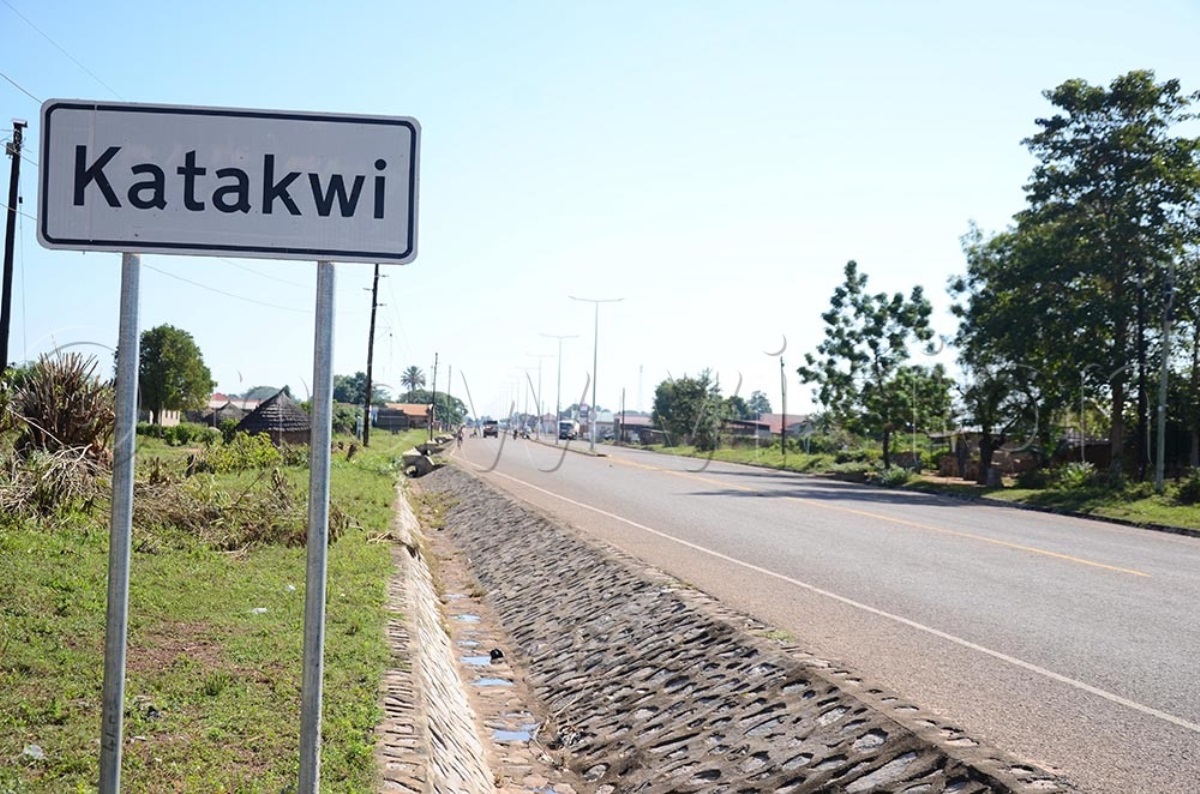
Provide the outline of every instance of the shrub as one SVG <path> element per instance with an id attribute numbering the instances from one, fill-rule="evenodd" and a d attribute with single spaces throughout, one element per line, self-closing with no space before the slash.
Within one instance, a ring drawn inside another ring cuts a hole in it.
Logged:
<path id="1" fill-rule="evenodd" d="M 1094 486 L 1097 482 L 1095 466 L 1089 462 L 1071 462 L 1057 471 L 1057 483 L 1062 489 L 1072 490 L 1085 488 Z"/>
<path id="2" fill-rule="evenodd" d="M 864 448 L 845 448 L 837 451 L 834 455 L 835 464 L 858 463 L 865 463 L 869 461 L 870 457 L 868 451 Z"/>
<path id="3" fill-rule="evenodd" d="M 1192 469 L 1187 477 L 1180 485 L 1176 498 L 1179 503 L 1183 505 L 1194 505 L 1200 502 L 1200 470 Z"/>
<path id="4" fill-rule="evenodd" d="M 114 395 L 111 381 L 101 381 L 96 374 L 97 359 L 74 353 L 51 356 L 43 355 L 27 372 L 13 399 L 13 407 L 22 426 L 16 447 L 23 452 L 38 450 L 53 452 L 63 449 L 84 449 L 89 457 L 101 457 L 110 442 L 115 423 Z"/>
<path id="5" fill-rule="evenodd" d="M 152 438 L 163 438 L 164 434 L 164 429 L 162 426 L 147 422 L 139 422 L 136 426 L 136 434 Z"/>
<path id="6" fill-rule="evenodd" d="M 279 448 L 282 465 L 292 467 L 308 467 L 309 463 L 309 448 L 304 445 L 291 445 L 284 443 Z"/>
<path id="7" fill-rule="evenodd" d="M 194 443 L 200 443 L 209 434 L 209 430 L 206 426 L 194 423 L 181 423 L 173 427 L 163 428 L 163 437 L 171 446 L 182 446 Z"/>
<path id="8" fill-rule="evenodd" d="M 218 430 L 220 432 L 223 442 L 227 444 L 231 442 L 237 432 L 238 421 L 230 418 L 219 421 Z"/>
<path id="9" fill-rule="evenodd" d="M 871 464 L 864 461 L 849 461 L 851 462 L 835 463 L 828 467 L 828 471 L 835 474 L 854 475 L 865 475 L 874 471 L 874 467 Z"/>
<path id="10" fill-rule="evenodd" d="M 282 464 L 282 455 L 266 434 L 249 435 L 243 432 L 237 432 L 229 443 L 206 450 L 197 464 L 198 468 L 219 473 L 271 468 Z"/>
<path id="11" fill-rule="evenodd" d="M 332 419 L 332 432 L 336 434 L 351 435 L 355 434 L 357 427 L 357 420 L 360 413 L 358 408 L 351 405 L 338 403 L 334 405 Z"/>
<path id="12" fill-rule="evenodd" d="M 1047 488 L 1050 484 L 1050 478 L 1048 470 L 1044 468 L 1035 468 L 1018 473 L 1016 477 L 1016 486 L 1023 489 L 1042 489 Z"/>
<path id="13" fill-rule="evenodd" d="M 878 482 L 881 486 L 892 488 L 901 486 L 907 483 L 911 477 L 911 473 L 909 469 L 899 466 L 892 466 L 879 473 L 878 478 Z"/>

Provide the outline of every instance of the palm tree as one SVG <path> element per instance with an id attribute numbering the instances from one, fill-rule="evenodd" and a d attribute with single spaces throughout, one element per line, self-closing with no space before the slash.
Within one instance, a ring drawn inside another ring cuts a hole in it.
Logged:
<path id="1" fill-rule="evenodd" d="M 401 379 L 401 384 L 407 388 L 410 393 L 425 385 L 425 375 L 419 367 L 415 366 L 410 366 L 403 373 Z"/>

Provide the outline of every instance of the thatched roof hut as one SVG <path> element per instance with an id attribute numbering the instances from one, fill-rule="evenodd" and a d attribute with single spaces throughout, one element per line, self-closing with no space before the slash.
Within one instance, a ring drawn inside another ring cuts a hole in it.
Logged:
<path id="1" fill-rule="evenodd" d="M 294 444 L 308 444 L 310 439 L 310 417 L 302 408 L 281 390 L 274 396 L 264 401 L 238 424 L 237 430 L 251 434 L 266 433 L 276 445 L 283 443 Z"/>

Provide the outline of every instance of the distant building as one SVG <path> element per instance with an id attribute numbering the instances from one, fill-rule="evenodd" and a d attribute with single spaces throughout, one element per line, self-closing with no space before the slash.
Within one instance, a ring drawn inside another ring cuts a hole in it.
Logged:
<path id="1" fill-rule="evenodd" d="M 238 423 L 237 430 L 253 434 L 267 434 L 276 445 L 283 444 L 309 444 L 311 429 L 310 417 L 300 406 L 281 391 L 274 396 L 262 402 Z"/>
<path id="2" fill-rule="evenodd" d="M 616 429 L 615 435 L 622 443 L 650 443 L 650 435 L 654 428 L 650 416 L 627 413 L 623 416 L 617 413 L 615 425 Z"/>
<path id="3" fill-rule="evenodd" d="M 811 433 L 816 427 L 812 417 L 800 414 L 786 414 L 787 426 L 787 435 L 795 439 Z M 766 424 L 772 437 L 779 437 L 783 431 L 784 415 L 779 413 L 762 413 L 757 421 Z"/>
<path id="4" fill-rule="evenodd" d="M 177 410 L 169 410 L 163 409 L 159 415 L 159 422 L 162 427 L 172 427 L 178 425 L 181 420 L 181 412 Z M 147 409 L 138 408 L 138 422 L 148 422 L 152 421 L 152 413 Z"/>
<path id="5" fill-rule="evenodd" d="M 399 403 L 386 403 L 376 410 L 374 426 L 386 430 L 402 430 L 428 428 L 430 423 L 431 404 Z"/>
<path id="6" fill-rule="evenodd" d="M 225 420 L 241 421 L 264 401 L 257 399 L 246 399 L 228 396 L 217 391 L 209 399 L 205 408 L 193 411 L 188 411 L 185 416 L 187 421 L 203 424 L 211 427 L 215 427 Z"/>

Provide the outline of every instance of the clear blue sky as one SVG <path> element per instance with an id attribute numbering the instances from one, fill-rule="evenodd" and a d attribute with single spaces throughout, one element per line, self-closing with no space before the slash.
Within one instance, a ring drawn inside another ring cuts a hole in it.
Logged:
<path id="1" fill-rule="evenodd" d="M 567 295 L 625 300 L 600 308 L 599 403 L 650 409 L 655 384 L 671 375 L 717 372 L 727 392 L 764 390 L 779 410 L 779 360 L 765 355 L 786 337 L 790 413 L 812 407 L 793 370 L 822 335 L 821 314 L 846 262 L 855 258 L 877 289 L 908 290 L 922 283 L 938 308 L 938 331 L 951 334 L 945 280 L 964 267 L 959 242 L 970 221 L 1001 229 L 1021 206 L 1032 161 L 1020 143 L 1050 109 L 1040 93 L 1070 78 L 1106 83 L 1132 68 L 1180 79 L 1187 91 L 1200 89 L 1200 7 L 1194 0 L 1099 2 L 191 3 L 0 0 L 0 71 L 40 101 L 50 97 L 414 116 L 422 125 L 419 256 L 413 264 L 386 269 L 376 351 L 376 380 L 398 386 L 400 372 L 440 356 L 439 390 L 453 366 L 453 391 L 481 413 L 504 414 L 535 356 L 555 352 L 542 333 L 579 334 L 563 345 L 563 404 L 577 401 L 593 362 L 593 308 Z M 167 322 L 193 333 L 222 391 L 289 383 L 302 396 L 311 381 L 315 264 L 145 255 L 141 302 L 142 329 Z M 47 251 L 37 244 L 33 220 L 21 218 L 17 246 L 12 343 L 14 358 L 33 358 L 59 344 L 88 343 L 107 366 L 118 323 L 119 255 Z M 370 265 L 338 265 L 335 372 L 365 369 Z M 9 82 L 0 79 L 0 124 L 28 118 L 27 155 L 36 162 L 39 104 Z M 22 163 L 23 211 L 36 214 L 37 167 Z M 554 356 L 541 359 L 543 400 L 552 408 L 555 396 Z"/>

